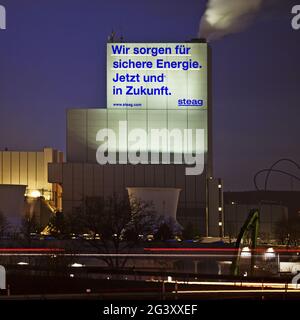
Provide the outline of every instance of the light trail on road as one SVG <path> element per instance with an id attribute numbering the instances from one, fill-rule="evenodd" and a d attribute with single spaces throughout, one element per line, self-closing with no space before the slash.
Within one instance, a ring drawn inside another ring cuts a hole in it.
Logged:
<path id="1" fill-rule="evenodd" d="M 182 291 L 184 290 L 176 291 L 172 291 L 173 294 L 217 294 L 236 293 L 244 293 L 242 294 L 249 293 L 258 293 L 262 294 L 267 293 L 300 293 L 300 289 L 292 289 L 294 290 L 289 289 L 285 290 L 286 289 L 250 289 L 239 290 L 233 289 L 229 289 L 227 290 L 192 290 Z"/>

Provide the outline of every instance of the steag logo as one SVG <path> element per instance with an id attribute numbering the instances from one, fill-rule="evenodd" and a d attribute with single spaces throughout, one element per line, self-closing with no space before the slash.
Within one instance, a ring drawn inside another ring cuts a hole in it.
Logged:
<path id="1" fill-rule="evenodd" d="M 6 10 L 4 6 L 2 5 L 0 5 L 0 30 L 5 30 L 6 28 Z"/>
<path id="2" fill-rule="evenodd" d="M 294 16 L 291 23 L 292 24 L 292 28 L 295 30 L 299 30 L 300 28 L 300 5 L 295 5 L 292 9 L 292 13 Z"/>

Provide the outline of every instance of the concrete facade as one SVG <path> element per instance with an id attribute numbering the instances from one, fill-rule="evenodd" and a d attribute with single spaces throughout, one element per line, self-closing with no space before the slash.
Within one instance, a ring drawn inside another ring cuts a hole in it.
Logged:
<path id="1" fill-rule="evenodd" d="M 111 129 L 119 136 L 119 125 L 120 121 L 128 122 L 126 129 L 128 134 L 135 129 L 140 129 L 146 131 L 149 135 L 152 129 L 165 129 L 169 130 L 176 129 L 184 135 L 184 130 L 189 129 L 193 130 L 193 141 L 192 152 L 199 151 L 195 145 L 195 129 L 202 129 L 204 132 L 204 144 L 202 152 L 204 151 L 205 163 L 207 163 L 208 147 L 207 122 L 207 110 L 192 110 L 188 109 L 176 110 L 142 110 L 122 109 L 118 110 L 112 109 L 71 109 L 67 111 L 67 162 L 78 162 L 97 163 L 96 154 L 98 148 L 100 144 L 96 139 L 97 134 L 100 130 Z M 183 154 L 183 149 L 178 140 L 168 146 L 170 150 L 165 150 L 160 146 L 152 146 L 150 139 L 146 143 L 145 152 L 155 152 L 162 153 L 169 152 L 172 154 Z M 119 153 L 126 152 L 130 148 L 128 137 L 117 138 L 117 147 L 115 151 Z"/>
<path id="2" fill-rule="evenodd" d="M 137 201 L 142 201 L 146 203 L 150 203 L 153 207 L 153 208 L 159 216 L 163 216 L 167 218 L 171 218 L 174 221 L 178 220 L 176 215 L 177 211 L 177 207 L 181 189 L 177 188 L 162 188 L 144 187 L 138 188 L 140 187 L 131 188 L 133 187 L 128 187 L 127 189 L 130 201 L 134 203 Z"/>
<path id="3" fill-rule="evenodd" d="M 9 225 L 15 227 L 13 228 L 18 228 L 21 224 L 22 220 L 24 216 L 24 193 L 26 189 L 26 185 L 0 185 L 0 211 L 6 219 Z"/>
<path id="4" fill-rule="evenodd" d="M 41 151 L 0 151 L 0 185 L 22 185 L 26 187 L 25 194 L 30 197 L 37 197 L 39 194 L 49 201 L 52 201 L 53 205 L 60 210 L 62 205 L 61 200 L 61 187 L 57 184 L 48 182 L 48 163 L 59 163 L 63 162 L 63 153 L 51 148 L 45 148 Z"/>
<path id="5" fill-rule="evenodd" d="M 205 234 L 206 194 L 206 184 L 205 179 L 201 176 L 185 176 L 185 165 L 108 165 L 102 166 L 98 164 L 82 163 L 65 163 L 61 164 L 53 164 L 49 165 L 49 181 L 54 183 L 60 183 L 63 188 L 63 210 L 71 213 L 73 209 L 81 205 L 84 198 L 88 196 L 105 197 L 115 194 L 128 196 L 126 187 L 145 187 L 168 188 L 181 188 L 178 206 L 177 215 L 178 222 L 185 226 L 188 223 L 193 223 L 199 230 L 203 234 Z"/>

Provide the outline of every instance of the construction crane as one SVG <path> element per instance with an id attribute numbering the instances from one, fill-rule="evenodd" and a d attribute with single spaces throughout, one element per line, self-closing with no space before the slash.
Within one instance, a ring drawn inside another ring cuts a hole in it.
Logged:
<path id="1" fill-rule="evenodd" d="M 259 229 L 259 218 L 260 214 L 259 209 L 252 209 L 249 214 L 243 226 L 240 231 L 236 244 L 237 251 L 237 255 L 233 261 L 231 271 L 233 275 L 239 275 L 241 253 L 244 246 L 244 242 L 249 239 L 249 234 L 251 234 L 250 239 L 250 245 L 249 245 L 251 252 L 251 264 L 250 275 L 253 275 L 254 268 L 255 262 L 255 250 L 257 245 L 257 241 Z"/>

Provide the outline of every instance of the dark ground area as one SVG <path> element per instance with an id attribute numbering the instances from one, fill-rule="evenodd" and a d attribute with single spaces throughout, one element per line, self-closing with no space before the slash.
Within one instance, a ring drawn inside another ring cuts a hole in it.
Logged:
<path id="1" fill-rule="evenodd" d="M 240 292 L 219 292 L 217 291 L 228 290 L 228 286 L 218 285 L 210 286 L 191 284 L 177 284 L 178 295 L 176 292 L 176 283 L 172 283 L 152 282 L 110 279 L 92 279 L 76 277 L 70 278 L 63 276 L 49 276 L 13 274 L 9 274 L 7 278 L 7 283 L 9 286 L 9 297 L 7 291 L 2 291 L 0 298 L 5 299 L 30 300 L 77 299 L 88 299 L 107 300 L 111 299 L 120 300 L 143 300 L 147 299 L 158 300 L 175 300 L 210 299 L 217 300 L 230 299 L 265 300 L 273 299 L 280 300 L 300 299 L 300 292 L 270 292 L 258 287 L 256 292 L 247 292 L 247 288 L 236 287 L 232 287 L 233 290 L 237 290 Z"/>

